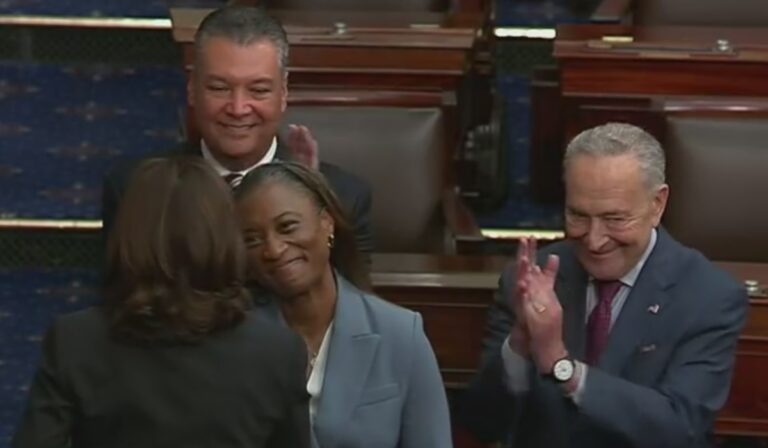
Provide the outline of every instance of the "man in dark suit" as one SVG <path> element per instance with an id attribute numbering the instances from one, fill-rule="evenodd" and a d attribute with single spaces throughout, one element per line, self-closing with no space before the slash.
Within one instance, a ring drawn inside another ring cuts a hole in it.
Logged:
<path id="1" fill-rule="evenodd" d="M 194 118 L 203 139 L 182 145 L 172 151 L 202 156 L 235 188 L 243 176 L 256 166 L 276 160 L 295 160 L 317 168 L 324 174 L 342 203 L 355 230 L 359 248 L 364 254 L 373 251 L 369 221 L 371 194 L 369 183 L 333 165 L 318 161 L 318 145 L 306 127 L 292 125 L 285 141 L 277 139 L 278 128 L 287 104 L 288 60 L 288 43 L 285 31 L 277 21 L 258 8 L 232 6 L 216 10 L 202 21 L 195 37 L 196 58 L 188 86 L 188 103 L 194 110 Z M 105 234 L 109 232 L 122 194 L 136 162 L 120 165 L 106 176 L 103 189 L 102 212 Z"/>
<path id="2" fill-rule="evenodd" d="M 489 315 L 483 365 L 464 398 L 460 420 L 482 440 L 507 440 L 513 447 L 707 447 L 716 415 L 727 399 L 738 335 L 745 320 L 748 303 L 744 288 L 694 250 L 682 246 L 659 226 L 669 192 L 665 179 L 665 158 L 659 143 L 645 131 L 630 125 L 611 123 L 582 132 L 567 146 L 564 163 L 566 240 L 549 246 L 537 258 L 534 240 L 522 240 L 514 271 L 502 275 L 499 292 Z"/>

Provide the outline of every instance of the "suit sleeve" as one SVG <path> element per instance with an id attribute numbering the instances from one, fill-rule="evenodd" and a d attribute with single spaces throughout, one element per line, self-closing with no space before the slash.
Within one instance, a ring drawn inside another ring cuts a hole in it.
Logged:
<path id="1" fill-rule="evenodd" d="M 689 446 L 704 446 L 704 441 L 714 422 L 717 412 L 724 404 L 728 395 L 737 339 L 746 317 L 748 302 L 745 292 L 739 288 L 726 297 L 711 302 L 713 306 L 691 311 L 697 313 L 700 322 L 686 334 L 686 339 L 677 346 L 664 376 L 655 388 L 645 387 L 611 375 L 594 368 L 589 369 L 580 410 L 599 426 L 618 434 L 633 446 L 652 448 Z"/>
<path id="2" fill-rule="evenodd" d="M 509 304 L 510 288 L 514 281 L 512 263 L 505 270 L 500 279 L 498 288 L 494 296 L 494 300 L 489 308 L 483 343 L 481 367 L 458 402 L 458 422 L 477 438 L 485 442 L 493 442 L 502 440 L 514 426 L 519 414 L 517 403 L 522 397 L 511 393 L 504 382 L 505 373 L 501 352 L 501 347 L 508 335 L 515 321 L 515 316 Z"/>
<path id="3" fill-rule="evenodd" d="M 410 372 L 404 404 L 401 438 L 399 446 L 403 448 L 448 448 L 452 447 L 452 441 L 449 412 L 445 389 L 442 380 L 435 355 L 423 330 L 421 315 L 415 314 L 413 330 L 413 346 Z"/>
<path id="4" fill-rule="evenodd" d="M 58 349 L 55 325 L 45 335 L 42 345 L 42 352 L 40 364 L 33 378 L 30 389 L 27 407 L 13 439 L 11 446 L 15 448 L 58 448 L 69 446 L 76 408 L 75 398 L 68 387 L 63 375 L 61 363 L 62 357 Z"/>
<path id="5" fill-rule="evenodd" d="M 288 358 L 279 374 L 285 379 L 285 412 L 283 418 L 276 426 L 266 445 L 267 448 L 280 448 L 287 447 L 310 448 L 310 427 L 308 401 L 309 396 L 306 391 L 306 380 L 307 356 L 304 344 L 298 336 L 292 335 L 289 348 L 286 352 Z"/>

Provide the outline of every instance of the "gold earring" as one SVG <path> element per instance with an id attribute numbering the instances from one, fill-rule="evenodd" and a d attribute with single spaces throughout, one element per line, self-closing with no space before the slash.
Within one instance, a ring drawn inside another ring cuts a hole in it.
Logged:
<path id="1" fill-rule="evenodd" d="M 328 240 L 328 248 L 333 248 L 335 243 L 335 236 L 333 233 L 329 235 Z"/>

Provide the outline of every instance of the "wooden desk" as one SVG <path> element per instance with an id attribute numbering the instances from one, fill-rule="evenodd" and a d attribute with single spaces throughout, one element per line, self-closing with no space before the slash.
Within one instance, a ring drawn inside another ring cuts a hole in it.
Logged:
<path id="1" fill-rule="evenodd" d="M 451 388 L 463 387 L 478 367 L 487 309 L 492 300 L 499 276 L 510 258 L 504 257 L 442 256 L 427 255 L 373 254 L 373 287 L 382 297 L 421 313 L 424 319 L 425 329 L 436 353 L 446 385 Z M 768 383 L 764 379 L 768 366 L 768 298 L 751 298 L 749 318 L 740 338 L 730 397 L 716 423 L 716 433 L 726 435 L 753 435 L 768 436 Z M 768 285 L 768 265 L 747 263 L 716 263 L 740 280 L 756 280 L 763 285 Z"/>
<path id="2" fill-rule="evenodd" d="M 549 87 L 534 89 L 534 128 L 532 142 L 532 188 L 537 199 L 556 202 L 562 200 L 561 161 L 564 145 L 581 130 L 610 121 L 622 121 L 639 125 L 659 137 L 661 132 L 652 113 L 653 103 L 661 98 L 684 96 L 711 97 L 767 97 L 768 90 L 768 30 L 759 28 L 655 27 L 636 27 L 617 25 L 565 25 L 558 27 L 554 50 L 558 65 L 557 76 L 547 73 L 548 84 L 536 83 Z M 557 138 L 546 138 L 555 128 Z"/>
<path id="3" fill-rule="evenodd" d="M 483 15 L 470 13 L 430 13 L 327 11 L 273 10 L 269 12 L 283 23 L 288 35 L 290 47 L 289 67 L 291 87 L 312 86 L 330 86 L 352 88 L 415 90 L 456 90 L 460 80 L 472 65 L 473 50 L 479 29 L 483 24 Z M 205 9 L 171 8 L 174 39 L 182 46 L 185 67 L 188 73 L 195 56 L 192 44 L 195 32 L 200 22 L 211 10 Z"/>

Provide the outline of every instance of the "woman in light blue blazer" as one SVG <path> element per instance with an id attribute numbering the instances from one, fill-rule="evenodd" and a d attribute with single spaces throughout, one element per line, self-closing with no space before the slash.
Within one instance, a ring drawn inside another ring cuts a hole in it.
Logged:
<path id="1" fill-rule="evenodd" d="M 452 447 L 447 400 L 435 356 L 423 330 L 421 315 L 385 301 L 369 293 L 367 266 L 359 261 L 354 236 L 332 191 L 319 173 L 294 163 L 273 163 L 256 168 L 245 177 L 236 194 L 238 211 L 253 277 L 264 291 L 259 301 L 263 311 L 283 321 L 302 336 L 308 348 L 309 358 L 307 389 L 310 396 L 310 415 L 315 445 L 320 448 L 448 448 Z"/>

